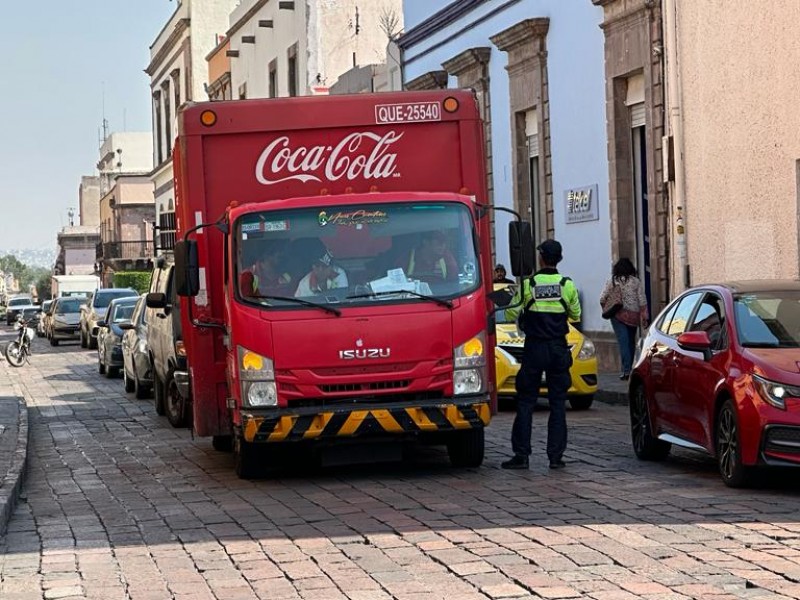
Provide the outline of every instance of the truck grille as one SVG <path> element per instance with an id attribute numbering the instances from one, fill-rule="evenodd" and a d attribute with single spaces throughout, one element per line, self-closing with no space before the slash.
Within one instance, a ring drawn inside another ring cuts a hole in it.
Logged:
<path id="1" fill-rule="evenodd" d="M 401 389 L 410 386 L 410 380 L 398 380 L 396 381 L 381 381 L 365 383 L 347 384 L 324 384 L 319 386 L 324 393 L 336 393 L 359 392 L 374 390 Z"/>
<path id="2" fill-rule="evenodd" d="M 442 391 L 429 391 L 427 392 L 411 392 L 403 393 L 367 395 L 336 397 L 314 398 L 308 398 L 289 401 L 289 408 L 314 408 L 323 409 L 327 407 L 350 405 L 358 405 L 404 403 L 416 403 L 440 399 L 444 397 Z"/>

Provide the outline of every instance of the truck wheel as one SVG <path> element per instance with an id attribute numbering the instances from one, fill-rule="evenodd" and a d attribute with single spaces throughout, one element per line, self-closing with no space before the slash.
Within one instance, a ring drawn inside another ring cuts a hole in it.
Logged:
<path id="1" fill-rule="evenodd" d="M 215 435 L 212 439 L 212 445 L 215 450 L 222 452 L 231 452 L 233 445 L 233 436 L 229 435 Z"/>
<path id="2" fill-rule="evenodd" d="M 463 431 L 459 431 L 452 433 L 447 443 L 448 454 L 453 467 L 477 467 L 482 464 L 484 456 L 484 427 Z"/>
<path id="3" fill-rule="evenodd" d="M 153 385 L 155 410 L 157 415 L 161 416 L 165 415 L 165 392 L 164 385 L 161 381 L 159 376 L 154 372 L 154 381 Z"/>
<path id="4" fill-rule="evenodd" d="M 108 366 L 107 368 L 106 366 L 106 377 L 109 379 L 113 379 L 119 376 L 119 368 L 117 367 Z"/>
<path id="5" fill-rule="evenodd" d="M 257 472 L 258 467 L 257 462 L 257 447 L 252 443 L 246 441 L 242 438 L 241 434 L 237 434 L 234 439 L 233 449 L 234 455 L 235 472 L 240 479 L 250 479 L 254 477 Z"/>
<path id="6" fill-rule="evenodd" d="M 187 423 L 186 412 L 186 403 L 179 392 L 177 384 L 171 375 L 166 386 L 165 404 L 166 415 L 171 425 L 176 428 L 184 427 Z"/>
<path id="7" fill-rule="evenodd" d="M 574 396 L 569 398 L 570 407 L 574 410 L 587 410 L 593 405 L 594 395 L 586 395 L 584 396 Z"/>

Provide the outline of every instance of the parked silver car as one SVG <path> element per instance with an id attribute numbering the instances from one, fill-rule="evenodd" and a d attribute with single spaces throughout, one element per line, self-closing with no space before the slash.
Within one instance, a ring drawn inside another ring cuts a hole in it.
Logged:
<path id="1" fill-rule="evenodd" d="M 122 348 L 121 343 L 124 332 L 119 326 L 124 323 L 130 323 L 138 297 L 128 297 L 126 298 L 116 298 L 111 301 L 107 308 L 105 319 L 98 321 L 97 326 L 98 330 L 97 335 L 98 368 L 99 374 L 104 374 L 109 378 L 115 378 L 123 364 Z"/>
<path id="2" fill-rule="evenodd" d="M 56 299 L 50 307 L 49 320 L 49 337 L 51 346 L 57 346 L 61 340 L 79 340 L 80 314 L 82 299 L 77 297 L 64 297 Z"/>
<path id="3" fill-rule="evenodd" d="M 36 333 L 38 337 L 49 337 L 48 330 L 48 325 L 50 318 L 50 309 L 53 302 L 52 300 L 45 300 L 41 306 L 41 315 L 37 326 Z"/>
<path id="4" fill-rule="evenodd" d="M 124 332 L 122 343 L 123 365 L 123 377 L 126 392 L 134 392 L 137 399 L 145 399 L 151 395 L 153 383 L 153 372 L 150 357 L 150 351 L 147 339 L 148 332 L 147 313 L 145 299 L 147 295 L 142 295 L 136 303 L 132 318 L 130 323 L 121 323 L 120 327 Z"/>

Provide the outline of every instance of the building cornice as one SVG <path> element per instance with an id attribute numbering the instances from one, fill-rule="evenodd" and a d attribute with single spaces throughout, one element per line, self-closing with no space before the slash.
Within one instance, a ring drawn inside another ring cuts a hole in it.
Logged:
<path id="1" fill-rule="evenodd" d="M 455 57 L 441 64 L 443 68 L 451 75 L 457 76 L 476 64 L 486 64 L 490 61 L 491 48 L 487 47 L 476 47 L 465 50 Z"/>
<path id="2" fill-rule="evenodd" d="M 465 15 L 481 5 L 487 2 L 487 0 L 457 0 L 447 6 L 405 33 L 397 42 L 399 47 L 404 50 L 426 39 L 430 36 L 450 25 Z"/>
<path id="3" fill-rule="evenodd" d="M 526 19 L 495 35 L 489 38 L 501 51 L 508 51 L 522 44 L 531 42 L 532 40 L 544 38 L 547 34 L 549 29 L 549 18 L 536 18 L 532 19 Z"/>
<path id="4" fill-rule="evenodd" d="M 167 40 L 155 55 L 148 66 L 145 70 L 146 74 L 152 77 L 156 70 L 162 63 L 165 57 L 172 51 L 179 41 L 185 31 L 189 30 L 190 22 L 190 18 L 182 18 L 177 22 L 173 31 Z"/>
<path id="5" fill-rule="evenodd" d="M 448 78 L 448 73 L 443 70 L 439 70 L 435 71 L 431 71 L 423 74 L 405 84 L 405 88 L 409 90 L 419 90 L 442 89 L 447 88 Z"/>
<path id="6" fill-rule="evenodd" d="M 231 26 L 229 30 L 225 33 L 226 37 L 230 38 L 250 20 L 261 8 L 267 4 L 271 0 L 258 0 L 244 15 Z"/>

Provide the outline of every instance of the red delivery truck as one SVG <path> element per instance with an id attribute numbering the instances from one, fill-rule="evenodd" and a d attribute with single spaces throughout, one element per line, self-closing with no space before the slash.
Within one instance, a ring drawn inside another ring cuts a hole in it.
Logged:
<path id="1" fill-rule="evenodd" d="M 474 94 L 466 90 L 433 91 L 193 103 L 180 110 L 174 165 L 178 242 L 175 247 L 175 283 L 180 306 L 188 371 L 173 374 L 183 397 L 189 402 L 196 434 L 214 437 L 215 448 L 233 447 L 237 474 L 247 478 L 262 466 L 261 444 L 312 444 L 321 450 L 354 446 L 368 457 L 379 456 L 360 443 L 417 440 L 446 445 L 453 466 L 479 466 L 484 457 L 484 432 L 495 405 L 492 284 L 491 213 L 487 205 L 483 130 Z M 514 270 L 529 269 L 529 226 L 511 223 Z M 148 306 L 165 308 L 165 297 L 148 297 Z"/>

